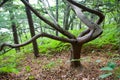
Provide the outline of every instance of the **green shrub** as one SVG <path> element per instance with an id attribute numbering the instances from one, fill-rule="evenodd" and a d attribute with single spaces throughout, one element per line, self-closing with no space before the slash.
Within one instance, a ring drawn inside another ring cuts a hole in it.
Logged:
<path id="1" fill-rule="evenodd" d="M 48 39 L 48 38 L 43 38 L 43 40 L 40 40 L 41 45 L 39 45 L 40 53 L 44 53 L 45 54 L 45 53 L 56 53 L 56 52 L 60 52 L 64 50 L 68 50 L 69 49 L 69 44 L 54 40 L 51 39 Z M 43 41 L 43 40 L 45 40 Z"/>
<path id="2" fill-rule="evenodd" d="M 23 53 L 16 53 L 15 50 L 12 50 L 10 51 L 5 54 L 0 56 L 0 73 L 18 73 L 19 71 L 17 68 L 17 67 L 19 64 L 20 60 L 23 56 Z"/>
<path id="3" fill-rule="evenodd" d="M 119 80 L 120 78 L 120 67 L 115 64 L 117 63 L 110 61 L 112 62 L 108 62 L 106 66 L 101 68 L 100 70 L 105 72 L 99 76 L 99 78 L 104 79 L 110 76 L 113 76 L 114 80 Z"/>
<path id="4" fill-rule="evenodd" d="M 88 45 L 96 45 L 98 47 L 105 46 L 103 45 L 111 44 L 115 46 L 117 46 L 117 43 L 118 39 L 116 33 L 117 32 L 116 28 L 116 24 L 109 24 L 104 26 L 106 27 L 103 29 L 103 34 L 99 37 L 96 39 L 88 43 Z"/>

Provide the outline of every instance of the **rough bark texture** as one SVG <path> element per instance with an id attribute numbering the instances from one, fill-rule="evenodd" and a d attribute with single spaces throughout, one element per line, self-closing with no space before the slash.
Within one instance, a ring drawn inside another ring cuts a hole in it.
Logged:
<path id="1" fill-rule="evenodd" d="M 28 20 L 28 22 L 30 30 L 31 37 L 33 37 L 35 35 L 35 31 L 32 17 L 31 12 L 27 6 L 26 7 L 26 12 Z M 35 57 L 39 57 L 39 52 L 37 42 L 35 39 L 32 43 L 33 44 L 33 48 Z M 25 0 L 28 1 L 29 3 L 29 0 Z"/>
<path id="2" fill-rule="evenodd" d="M 82 45 L 81 44 L 73 43 L 75 44 L 71 44 L 71 49 L 72 47 L 71 52 L 71 67 L 76 68 L 76 67 L 80 67 L 81 69 L 82 66 L 80 62 L 80 56 Z"/>
<path id="3" fill-rule="evenodd" d="M 58 11 L 59 13 L 58 8 L 59 10 L 58 1 L 58 0 L 56 0 L 56 20 L 58 23 L 58 18 L 59 16 Z M 58 31 L 56 31 L 56 36 L 58 36 Z"/>

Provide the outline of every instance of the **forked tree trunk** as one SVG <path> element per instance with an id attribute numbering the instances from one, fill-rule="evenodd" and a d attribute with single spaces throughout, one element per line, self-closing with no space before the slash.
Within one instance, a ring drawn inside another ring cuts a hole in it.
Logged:
<path id="1" fill-rule="evenodd" d="M 72 46 L 71 53 L 71 67 L 74 68 L 78 68 L 76 67 L 82 68 L 81 61 L 80 63 L 80 59 L 81 53 L 80 55 L 82 46 L 83 45 L 75 43 L 70 45 Z"/>

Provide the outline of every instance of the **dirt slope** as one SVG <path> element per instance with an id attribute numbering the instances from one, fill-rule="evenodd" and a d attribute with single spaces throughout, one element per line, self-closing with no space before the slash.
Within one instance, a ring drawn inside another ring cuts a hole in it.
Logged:
<path id="1" fill-rule="evenodd" d="M 14 73 L 8 74 L 4 74 L 0 76 L 0 80 L 100 80 L 98 76 L 104 72 L 99 69 L 104 66 L 105 66 L 110 59 L 116 56 L 109 55 L 108 52 L 111 53 L 115 54 L 118 52 L 112 50 L 89 48 L 91 49 L 87 48 L 82 51 L 81 61 L 84 67 L 82 71 L 72 69 L 69 67 L 70 63 L 70 59 L 69 61 L 70 56 L 70 52 L 63 52 L 52 55 L 42 56 L 38 57 L 40 58 L 35 59 L 33 56 L 33 54 L 26 55 L 24 59 L 22 60 L 20 65 L 18 67 L 20 70 L 21 71 L 17 74 L 12 74 Z M 111 76 L 105 79 L 106 80 L 114 80 L 113 77 L 114 76 Z M 118 66 L 119 65 L 120 67 L 120 60 L 116 60 Z"/>

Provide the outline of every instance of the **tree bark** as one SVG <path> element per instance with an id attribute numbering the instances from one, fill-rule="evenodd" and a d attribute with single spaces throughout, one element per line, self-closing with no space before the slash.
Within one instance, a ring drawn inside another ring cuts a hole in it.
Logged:
<path id="1" fill-rule="evenodd" d="M 81 52 L 82 44 L 74 43 L 72 44 L 71 45 L 71 49 L 72 47 L 71 52 L 71 59 L 70 57 L 71 63 L 71 67 L 73 68 L 77 68 L 77 67 L 81 69 L 82 67 L 80 60 Z"/>
<path id="2" fill-rule="evenodd" d="M 28 20 L 30 30 L 31 36 L 32 38 L 35 34 L 34 26 L 33 22 L 31 12 L 27 6 L 26 7 L 26 12 Z M 33 44 L 33 48 L 35 57 L 39 57 L 39 52 L 37 42 L 35 39 L 32 43 Z M 29 0 L 25 0 L 28 1 L 29 3 Z"/>
<path id="3" fill-rule="evenodd" d="M 19 44 L 19 41 L 17 32 L 16 25 L 14 19 L 14 15 L 12 10 L 9 10 L 11 23 L 12 31 L 13 32 L 14 44 Z M 19 52 L 20 51 L 20 47 L 14 49 L 16 49 L 16 52 Z"/>
<path id="4" fill-rule="evenodd" d="M 58 23 L 58 7 L 59 9 L 58 4 L 58 0 L 56 0 L 56 20 Z M 58 31 L 56 31 L 56 36 L 58 36 Z"/>

